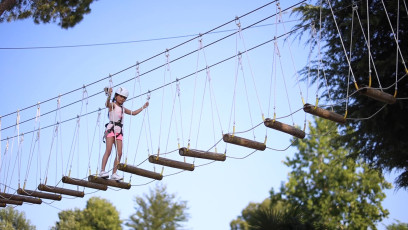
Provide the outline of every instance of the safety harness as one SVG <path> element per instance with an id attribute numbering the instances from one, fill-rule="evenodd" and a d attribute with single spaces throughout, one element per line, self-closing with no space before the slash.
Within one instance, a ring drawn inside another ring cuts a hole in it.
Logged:
<path id="1" fill-rule="evenodd" d="M 108 134 L 112 132 L 114 133 L 116 137 L 114 138 L 118 138 L 121 134 L 123 137 L 123 126 L 122 119 L 119 120 L 115 122 L 114 121 L 110 121 L 104 125 L 106 129 L 103 138 L 103 142 L 105 143 L 106 138 Z M 115 132 L 115 127 L 120 127 L 120 132 L 116 133 Z M 112 124 L 112 127 L 108 129 L 107 128 L 109 124 Z M 124 109 L 123 106 L 121 106 L 122 110 L 122 114 L 124 113 Z M 108 115 L 109 117 L 109 112 Z"/>

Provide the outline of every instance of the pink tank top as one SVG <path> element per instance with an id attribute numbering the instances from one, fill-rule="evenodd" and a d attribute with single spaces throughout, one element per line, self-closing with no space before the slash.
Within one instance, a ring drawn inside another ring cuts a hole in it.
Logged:
<path id="1" fill-rule="evenodd" d="M 125 108 L 118 106 L 116 103 L 112 111 L 109 112 L 109 120 L 115 122 L 116 122 L 120 120 L 122 120 L 124 109 Z M 122 122 L 123 124 L 123 121 Z"/>

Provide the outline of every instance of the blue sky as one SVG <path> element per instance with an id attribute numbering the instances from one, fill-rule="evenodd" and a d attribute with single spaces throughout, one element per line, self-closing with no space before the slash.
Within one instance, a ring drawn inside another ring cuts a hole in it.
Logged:
<path id="1" fill-rule="evenodd" d="M 56 24 L 36 25 L 30 20 L 0 24 L 0 47 L 40 47 L 69 46 L 134 41 L 130 43 L 69 48 L 19 49 L 1 50 L 0 74 L 2 88 L 0 95 L 4 101 L 0 113 L 4 115 L 66 93 L 73 92 L 61 97 L 61 109 L 56 112 L 58 100 L 54 99 L 40 105 L 42 117 L 37 122 L 30 120 L 20 125 L 18 131 L 15 127 L 2 131 L 1 139 L 30 131 L 39 126 L 43 127 L 38 143 L 33 140 L 33 133 L 24 134 L 24 140 L 10 139 L 9 150 L 5 156 L 6 141 L 1 142 L 2 160 L 10 165 L 8 180 L 15 189 L 27 179 L 27 189 L 33 189 L 47 176 L 47 184 L 75 188 L 60 182 L 61 176 L 71 171 L 71 177 L 85 178 L 90 167 L 93 174 L 97 169 L 105 146 L 100 142 L 107 111 L 102 110 L 97 124 L 98 109 L 103 108 L 105 100 L 102 89 L 110 84 L 108 76 L 112 75 L 112 84 L 128 88 L 132 97 L 151 91 L 149 112 L 125 120 L 124 156 L 129 164 L 139 164 L 144 169 L 161 172 L 162 167 L 143 162 L 149 154 L 172 152 L 162 156 L 181 161 L 185 160 L 173 151 L 179 145 L 186 146 L 190 142 L 192 148 L 208 150 L 220 139 L 222 133 L 231 132 L 235 120 L 236 131 L 245 131 L 262 122 L 262 114 L 272 118 L 274 106 L 278 117 L 295 114 L 281 121 L 302 126 L 305 118 L 303 111 L 296 112 L 302 105 L 300 90 L 307 101 L 313 103 L 316 88 L 296 81 L 296 71 L 306 65 L 309 48 L 300 40 L 285 44 L 281 38 L 277 43 L 281 56 L 282 69 L 273 52 L 275 43 L 271 42 L 242 55 L 242 61 L 232 58 L 218 65 L 214 64 L 267 41 L 290 30 L 292 23 L 275 25 L 276 16 L 259 23 L 263 26 L 242 31 L 241 36 L 234 35 L 174 62 L 178 58 L 197 49 L 200 43 L 197 39 L 179 47 L 171 48 L 198 35 L 268 3 L 267 1 L 127 1 L 97 1 L 91 5 L 92 12 L 78 25 L 68 30 L 60 29 Z M 179 199 L 188 201 L 190 218 L 184 229 L 229 229 L 229 222 L 238 216 L 249 202 L 259 202 L 268 197 L 271 188 L 277 189 L 287 180 L 288 168 L 281 162 L 287 157 L 291 157 L 296 149 L 290 148 L 285 151 L 268 150 L 252 154 L 251 150 L 224 144 L 222 140 L 217 146 L 218 153 L 227 151 L 228 160 L 204 165 L 209 161 L 189 159 L 185 161 L 197 165 L 193 173 L 165 168 L 163 182 L 171 193 L 175 193 Z M 109 189 L 105 192 L 85 189 L 85 199 L 64 197 L 62 201 L 17 207 L 40 229 L 46 229 L 57 221 L 59 210 L 83 208 L 90 197 L 97 196 L 110 200 L 120 212 L 122 219 L 126 219 L 134 212 L 133 197 L 142 195 L 155 185 L 151 180 L 125 174 L 125 181 L 131 180 L 132 188 L 128 190 Z M 282 150 L 290 145 L 289 135 L 259 127 L 241 135 L 262 142 L 268 134 L 267 147 Z M 408 219 L 401 204 L 408 201 L 407 192 L 390 189 L 383 205 L 391 212 L 387 224 L 396 219 L 408 223 Z M 272 4 L 239 20 L 242 29 L 277 12 L 276 5 Z M 233 22 L 202 38 L 202 45 L 206 46 L 236 31 L 238 26 Z M 146 94 L 124 103 L 127 108 L 138 109 L 146 99 Z M 36 117 L 35 106 L 20 112 L 21 122 Z M 2 128 L 15 124 L 16 114 L 2 117 Z M 177 79 L 182 79 L 179 83 L 180 97 L 176 96 L 177 85 L 158 88 Z M 64 121 L 56 135 L 53 127 L 45 128 L 56 121 Z M 138 72 L 134 66 L 137 62 L 144 62 L 139 65 L 140 83 L 134 79 Z M 282 10 L 296 1 L 281 2 Z M 284 21 L 293 20 L 286 12 L 283 16 Z M 270 77 L 278 76 L 275 84 L 270 84 Z M 386 176 L 389 181 L 395 180 L 392 174 Z M 200 70 L 213 65 L 207 73 Z M 76 116 L 91 113 L 77 120 Z M 168 66 L 156 68 L 170 61 Z M 166 58 L 165 49 L 171 49 Z M 160 55 L 148 61 L 143 61 L 156 55 Z M 30 168 L 27 162 L 33 156 Z M 84 94 L 83 85 L 88 85 Z"/>

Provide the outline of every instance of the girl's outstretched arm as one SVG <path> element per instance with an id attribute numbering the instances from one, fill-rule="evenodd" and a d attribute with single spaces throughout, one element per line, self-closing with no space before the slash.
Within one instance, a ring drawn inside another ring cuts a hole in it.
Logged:
<path id="1" fill-rule="evenodd" d="M 132 116 L 139 114 L 141 111 L 149 106 L 149 102 L 147 101 L 142 107 L 136 110 L 132 111 L 128 109 L 125 108 L 125 113 L 129 115 L 134 115 Z"/>

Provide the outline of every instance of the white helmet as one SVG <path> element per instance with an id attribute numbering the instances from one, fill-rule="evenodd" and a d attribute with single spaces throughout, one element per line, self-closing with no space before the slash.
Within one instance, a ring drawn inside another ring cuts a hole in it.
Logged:
<path id="1" fill-rule="evenodd" d="M 126 98 L 128 97 L 129 93 L 130 92 L 126 89 L 122 87 L 120 87 L 116 90 L 116 94 L 120 95 Z"/>

